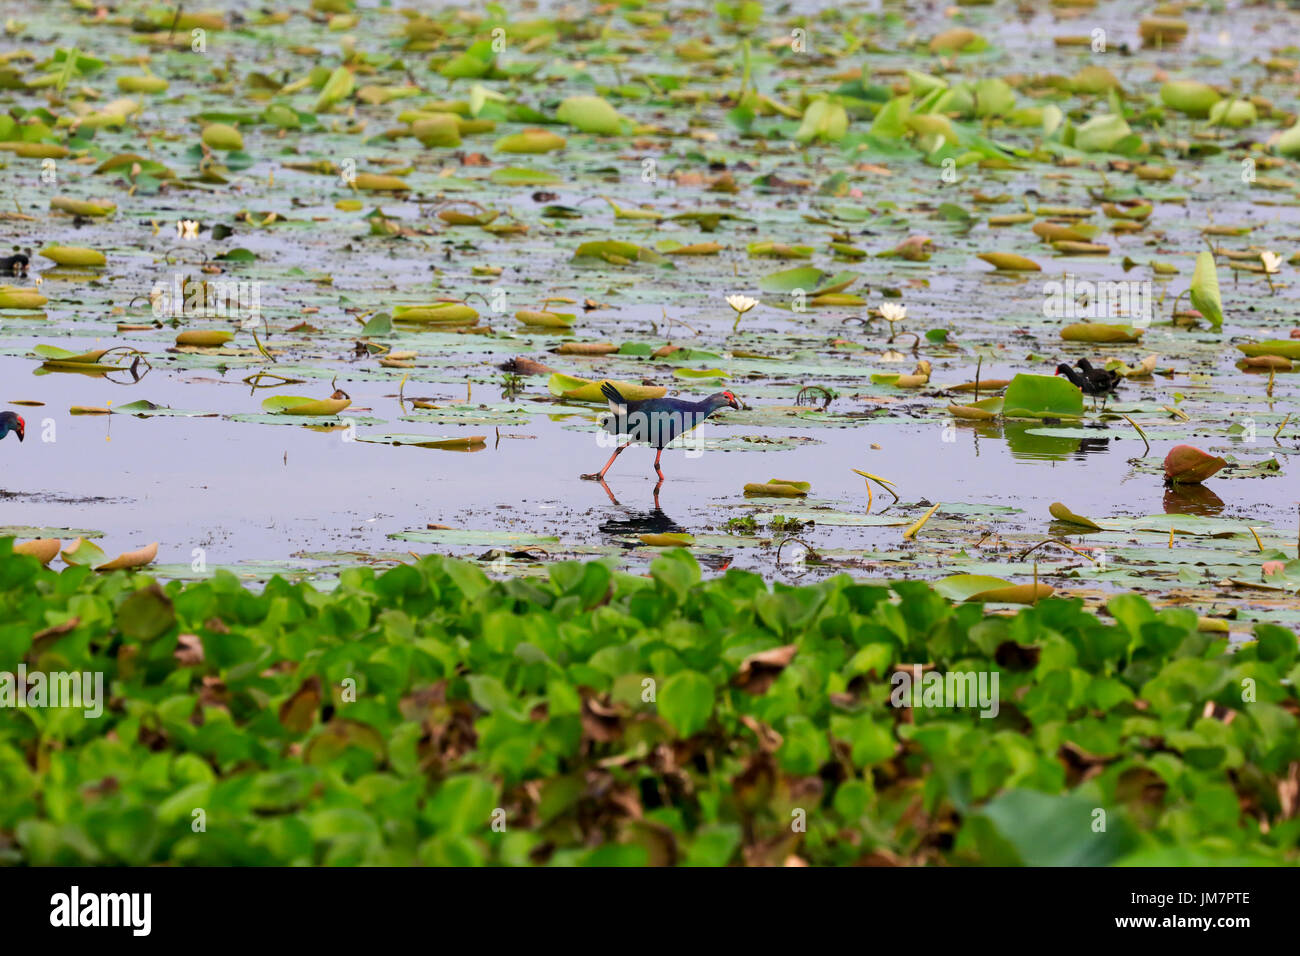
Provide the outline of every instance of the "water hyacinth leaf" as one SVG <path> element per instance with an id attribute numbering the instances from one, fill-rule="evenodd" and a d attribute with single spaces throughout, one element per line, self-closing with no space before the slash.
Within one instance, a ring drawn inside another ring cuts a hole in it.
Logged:
<path id="1" fill-rule="evenodd" d="M 1109 810 L 1106 817 L 1113 822 L 1104 831 L 1094 832 L 1090 826 L 1072 827 L 1073 820 L 1084 820 L 1086 824 L 1095 819 L 1096 802 L 1082 794 L 1052 795 L 1027 789 L 1005 791 L 986 804 L 963 824 L 959 840 L 976 848 L 984 860 L 996 860 L 1002 865 L 1022 865 L 1055 867 L 1078 866 L 1108 866 L 1122 859 L 1138 845 L 1137 836 L 1121 814 Z"/>
<path id="2" fill-rule="evenodd" d="M 707 676 L 692 670 L 681 670 L 668 677 L 662 684 L 657 699 L 657 708 L 661 717 L 668 722 L 681 737 L 689 737 L 701 731 L 708 725 L 714 706 L 714 693 L 712 683 Z"/>
<path id="3" fill-rule="evenodd" d="M 175 625 L 176 617 L 174 605 L 156 582 L 151 582 L 131 593 L 117 608 L 116 623 L 123 636 L 132 641 L 150 642 L 163 635 Z M 139 553 L 133 553 L 132 557 L 139 557 Z"/>

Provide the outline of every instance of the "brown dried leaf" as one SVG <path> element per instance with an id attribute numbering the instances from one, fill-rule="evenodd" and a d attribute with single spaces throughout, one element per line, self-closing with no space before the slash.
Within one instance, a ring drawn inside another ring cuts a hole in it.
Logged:
<path id="1" fill-rule="evenodd" d="M 743 660 L 738 671 L 732 680 L 732 685 L 747 692 L 755 695 L 764 693 L 793 659 L 797 652 L 796 645 L 791 644 L 750 655 Z"/>

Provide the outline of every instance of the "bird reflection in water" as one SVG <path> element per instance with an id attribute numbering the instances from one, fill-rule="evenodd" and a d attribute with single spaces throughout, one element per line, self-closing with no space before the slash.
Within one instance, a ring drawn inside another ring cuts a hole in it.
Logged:
<path id="1" fill-rule="evenodd" d="M 622 516 L 608 518 L 598 526 L 602 534 L 622 539 L 635 539 L 642 535 L 651 534 L 690 533 L 665 513 L 660 506 L 659 493 L 664 481 L 657 482 L 653 491 L 653 508 L 649 510 L 638 510 L 622 505 L 614 496 L 607 483 L 602 478 L 599 482 L 613 505 L 622 510 Z M 695 554 L 697 561 L 704 567 L 714 571 L 724 571 L 732 564 L 731 555 L 717 555 Z"/>
<path id="2" fill-rule="evenodd" d="M 1084 438 L 1078 440 L 1078 446 L 1073 457 L 1078 458 L 1083 458 L 1088 454 L 1108 451 L 1110 447 L 1110 438 Z"/>

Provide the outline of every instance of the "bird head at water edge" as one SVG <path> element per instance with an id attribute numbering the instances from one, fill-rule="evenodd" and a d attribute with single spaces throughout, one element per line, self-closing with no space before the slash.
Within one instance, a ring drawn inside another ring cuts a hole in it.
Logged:
<path id="1" fill-rule="evenodd" d="M 24 441 L 25 431 L 25 422 L 23 418 L 12 412 L 0 412 L 0 440 L 12 431 L 16 434 L 20 442 Z"/>
<path id="2" fill-rule="evenodd" d="M 740 406 L 739 402 L 731 391 L 726 390 L 711 397 L 718 401 L 718 406 L 727 405 L 735 409 L 739 410 Z"/>
<path id="3" fill-rule="evenodd" d="M 1061 363 L 1056 367 L 1055 376 L 1063 376 L 1072 384 L 1084 391 L 1086 391 L 1087 380 L 1076 369 L 1065 363 Z"/>

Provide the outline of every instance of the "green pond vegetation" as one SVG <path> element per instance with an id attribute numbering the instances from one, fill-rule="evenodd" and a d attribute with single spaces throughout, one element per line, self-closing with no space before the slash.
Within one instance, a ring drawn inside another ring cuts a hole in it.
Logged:
<path id="1" fill-rule="evenodd" d="M 141 572 L 50 571 L 0 538 L 0 670 L 103 672 L 107 699 L 97 719 L 75 709 L 6 709 L 0 722 L 0 860 L 41 864 L 785 864 L 1293 864 L 1300 835 L 1293 779 L 1300 753 L 1297 645 L 1292 631 L 1265 623 L 1238 649 L 1186 609 L 1157 610 L 1136 594 L 1112 597 L 1103 620 L 1074 600 L 1048 598 L 1013 613 L 991 614 L 979 603 L 954 604 L 918 581 L 877 587 L 843 575 L 793 588 L 735 569 L 708 580 L 683 548 L 654 559 L 648 576 L 628 574 L 599 561 L 551 563 L 544 578 L 493 580 L 472 564 L 435 555 L 391 570 L 346 569 L 332 592 L 276 578 L 256 592 L 225 571 L 206 582 L 159 584 Z M 997 676 L 996 708 L 894 706 L 891 676 L 912 666 Z"/>

